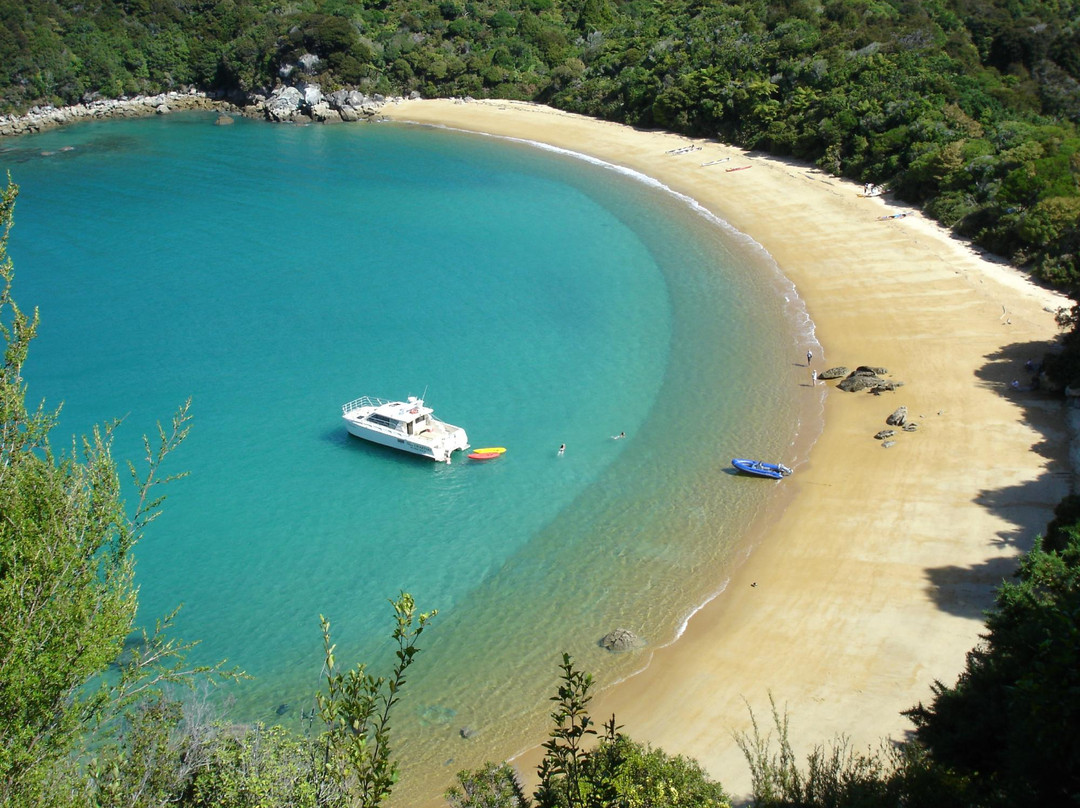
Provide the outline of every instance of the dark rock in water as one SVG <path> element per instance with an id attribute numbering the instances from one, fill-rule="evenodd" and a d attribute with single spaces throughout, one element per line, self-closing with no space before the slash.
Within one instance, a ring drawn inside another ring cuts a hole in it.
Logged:
<path id="1" fill-rule="evenodd" d="M 645 644 L 644 641 L 630 630 L 620 628 L 612 631 L 599 640 L 599 644 L 606 649 L 612 652 L 623 652 L 635 649 Z"/>
<path id="2" fill-rule="evenodd" d="M 892 437 L 896 435 L 896 431 L 892 429 L 884 429 L 875 434 L 874 438 L 878 440 L 884 440 Z"/>
<path id="3" fill-rule="evenodd" d="M 903 427 L 907 419 L 907 410 L 906 406 L 902 406 L 896 409 L 886 420 L 886 423 L 891 426 L 898 426 Z"/>
<path id="4" fill-rule="evenodd" d="M 275 712 L 277 716 L 281 716 L 285 714 L 291 710 L 290 705 L 283 703 L 276 708 Z"/>
<path id="5" fill-rule="evenodd" d="M 460 729 L 459 733 L 461 738 L 467 740 L 472 738 L 477 735 L 477 730 L 474 729 L 468 726 L 465 726 Z"/>
<path id="6" fill-rule="evenodd" d="M 826 370 L 818 374 L 818 378 L 824 380 L 838 379 L 848 375 L 849 371 L 847 367 L 842 366 L 838 366 Z"/>
<path id="7" fill-rule="evenodd" d="M 214 123 L 219 126 L 224 126 L 233 124 L 234 120 L 232 116 L 224 114 L 220 114 L 217 118 Z"/>

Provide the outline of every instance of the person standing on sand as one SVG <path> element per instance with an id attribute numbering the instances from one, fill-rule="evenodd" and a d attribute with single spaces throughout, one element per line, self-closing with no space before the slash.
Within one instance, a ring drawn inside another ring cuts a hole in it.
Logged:
<path id="1" fill-rule="evenodd" d="M 812 374 L 812 384 L 816 386 L 817 378 L 817 371 L 813 369 Z"/>
<path id="2" fill-rule="evenodd" d="M 810 366 L 811 362 L 812 362 L 813 354 L 811 350 L 808 350 L 806 354 L 807 364 L 807 366 Z"/>

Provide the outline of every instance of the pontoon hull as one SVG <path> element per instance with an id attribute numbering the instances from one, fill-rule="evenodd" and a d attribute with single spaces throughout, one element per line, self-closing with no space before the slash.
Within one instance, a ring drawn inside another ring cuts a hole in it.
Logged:
<path id="1" fill-rule="evenodd" d="M 776 479 L 780 479 L 792 473 L 792 470 L 781 464 L 768 463 L 748 459 L 738 458 L 734 458 L 731 462 L 734 467 L 740 471 L 748 474 Z"/>

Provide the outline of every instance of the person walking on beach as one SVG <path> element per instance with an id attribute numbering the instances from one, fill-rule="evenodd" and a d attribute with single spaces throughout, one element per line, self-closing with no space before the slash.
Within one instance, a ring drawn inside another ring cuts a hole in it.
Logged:
<path id="1" fill-rule="evenodd" d="M 817 371 L 813 369 L 812 374 L 812 384 L 816 386 L 817 378 Z"/>
<path id="2" fill-rule="evenodd" d="M 806 354 L 807 364 L 809 367 L 811 363 L 813 358 L 813 354 L 811 350 L 808 350 Z"/>

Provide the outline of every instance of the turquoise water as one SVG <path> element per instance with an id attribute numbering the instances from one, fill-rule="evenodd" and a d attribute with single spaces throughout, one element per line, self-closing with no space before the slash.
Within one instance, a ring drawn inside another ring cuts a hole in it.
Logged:
<path id="1" fill-rule="evenodd" d="M 166 509 L 137 550 L 142 620 L 152 621 L 181 603 L 179 636 L 200 640 L 194 661 L 229 660 L 256 678 L 229 690 L 233 717 L 298 723 L 320 684 L 320 613 L 332 620 L 339 659 L 389 664 L 390 596 L 407 589 L 423 609 L 439 608 L 402 703 L 403 794 L 439 789 L 460 767 L 517 751 L 542 724 L 561 653 L 568 650 L 604 684 L 644 665 L 646 655 L 611 656 L 596 643 L 610 628 L 630 627 L 655 647 L 673 640 L 691 611 L 721 590 L 748 524 L 765 510 L 774 485 L 729 474 L 730 457 L 744 455 L 800 461 L 794 437 L 814 407 L 797 361 L 805 350 L 808 328 L 790 288 L 753 246 L 667 192 L 603 166 L 511 142 L 404 125 L 299 128 L 240 122 L 213 127 L 211 114 L 85 124 L 0 144 L 0 166 L 22 187 L 9 251 L 16 265 L 16 300 L 41 310 L 41 327 L 25 370 L 32 400 L 64 405 L 55 443 L 122 415 L 115 455 L 138 460 L 142 438 L 191 396 L 194 429 L 167 469 L 192 473 L 170 487 Z M 422 394 L 440 418 L 467 428 L 473 446 L 507 446 L 497 462 L 436 464 L 349 438 L 340 420 L 340 404 L 363 394 L 389 398 Z M 478 732 L 469 743 L 459 737 L 463 725 Z"/>

